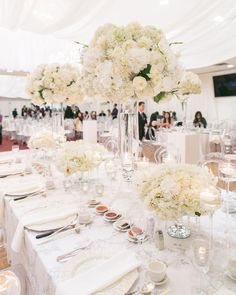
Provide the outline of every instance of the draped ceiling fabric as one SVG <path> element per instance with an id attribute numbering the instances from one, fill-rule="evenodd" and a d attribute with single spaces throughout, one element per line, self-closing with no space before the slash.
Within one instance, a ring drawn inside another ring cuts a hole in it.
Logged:
<path id="1" fill-rule="evenodd" d="M 1 41 L 3 36 L 4 42 L 1 42 L 0 54 L 0 68 L 8 62 L 17 65 L 19 70 L 29 70 L 35 67 L 35 63 L 47 62 L 49 57 L 53 54 L 66 53 L 73 40 L 83 43 L 88 43 L 97 27 L 105 23 L 110 22 L 120 25 L 135 21 L 139 21 L 142 25 L 149 24 L 159 26 L 165 31 L 170 41 L 181 41 L 185 44 L 181 47 L 183 64 L 188 68 L 197 68 L 217 63 L 235 56 L 236 40 L 236 0 L 188 0 L 112 0 L 0 0 L 0 27 L 15 32 L 6 36 L 6 31 L 0 32 Z M 14 46 L 14 51 L 8 56 L 9 49 Z M 22 42 L 18 41 L 22 35 Z M 21 61 L 19 65 L 19 57 L 20 53 Z M 25 46 L 24 40 L 28 41 Z"/>

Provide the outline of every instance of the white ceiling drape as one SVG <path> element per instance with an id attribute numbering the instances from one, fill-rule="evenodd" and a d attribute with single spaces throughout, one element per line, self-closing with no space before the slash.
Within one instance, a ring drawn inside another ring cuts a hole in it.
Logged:
<path id="1" fill-rule="evenodd" d="M 13 45 L 14 40 L 16 48 L 20 33 L 24 35 L 23 30 L 33 33 L 27 36 L 34 39 L 34 43 L 38 43 L 43 42 L 44 50 L 42 46 L 28 47 L 31 53 L 27 57 L 28 62 L 32 55 L 37 64 L 43 59 L 47 60 L 48 54 L 62 52 L 67 54 L 68 46 L 64 46 L 63 41 L 55 38 L 61 38 L 66 40 L 65 43 L 77 40 L 82 43 L 88 43 L 97 27 L 105 23 L 110 22 L 120 25 L 128 23 L 132 21 L 139 21 L 142 25 L 149 24 L 159 26 L 165 31 L 170 41 L 180 41 L 184 42 L 182 49 L 182 58 L 184 65 L 188 68 L 196 68 L 206 66 L 217 63 L 235 56 L 236 40 L 236 0 L 188 0 L 111 0 L 7 0 L 0 0 L 0 28 L 18 32 L 13 34 L 8 33 L 10 41 L 5 39 L 3 45 L 1 44 L 0 52 L 2 57 L 0 60 L 0 68 L 2 65 L 2 59 L 6 60 L 8 49 Z M 21 61 L 21 70 L 29 70 L 29 66 L 27 66 Z M 11 54 L 11 58 L 18 58 L 18 51 L 15 47 L 15 57 Z M 44 39 L 42 34 L 48 34 L 48 39 Z M 40 36 L 33 34 L 34 33 L 41 34 Z M 21 55 L 21 59 L 25 58 Z"/>

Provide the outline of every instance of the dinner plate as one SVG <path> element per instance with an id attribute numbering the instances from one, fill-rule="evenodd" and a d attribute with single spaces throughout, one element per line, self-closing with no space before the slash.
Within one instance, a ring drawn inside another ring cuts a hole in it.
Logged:
<path id="1" fill-rule="evenodd" d="M 72 259 L 65 263 L 61 273 L 66 276 L 65 279 L 73 278 L 75 276 L 86 272 L 90 269 L 98 266 L 102 263 L 111 258 L 115 253 L 114 249 L 107 248 L 106 250 L 102 249 L 97 249 L 96 251 L 92 249 L 82 252 L 84 253 L 79 254 Z M 128 292 L 138 277 L 138 270 L 136 269 L 127 274 L 117 281 L 104 289 L 94 293 L 91 295 L 123 295 Z"/>
<path id="2" fill-rule="evenodd" d="M 56 230 L 67 225 L 74 221 L 77 214 L 72 214 L 66 218 L 52 221 L 40 224 L 38 224 L 26 226 L 27 229 L 37 232 L 41 232 L 51 230 Z M 41 208 L 42 214 L 44 214 L 44 213 Z M 34 212 L 35 214 L 35 211 Z"/>

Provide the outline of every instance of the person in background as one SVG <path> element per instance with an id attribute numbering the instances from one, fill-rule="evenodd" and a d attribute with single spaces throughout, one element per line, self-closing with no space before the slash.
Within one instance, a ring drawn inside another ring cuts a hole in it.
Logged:
<path id="1" fill-rule="evenodd" d="M 75 125 L 75 138 L 78 139 L 82 139 L 83 123 L 83 114 L 79 111 L 77 114 L 77 116 L 74 123 Z"/>
<path id="2" fill-rule="evenodd" d="M 0 113 L 0 145 L 2 145 L 2 123 L 3 117 Z"/>
<path id="3" fill-rule="evenodd" d="M 74 119 L 74 114 L 72 108 L 69 106 L 67 106 L 65 111 L 64 118 L 65 119 Z M 78 111 L 77 116 L 80 111 L 79 108 Z"/>
<path id="4" fill-rule="evenodd" d="M 113 120 L 117 118 L 118 114 L 118 111 L 117 104 L 114 104 L 114 106 L 111 114 L 112 116 L 112 118 Z"/>
<path id="5" fill-rule="evenodd" d="M 161 120 L 161 127 L 166 128 L 171 128 L 169 127 L 173 125 L 173 122 L 170 116 L 170 113 L 169 112 L 165 112 L 164 118 Z"/>
<path id="6" fill-rule="evenodd" d="M 89 119 L 89 115 L 88 111 L 85 111 L 84 116 L 84 120 L 88 120 Z"/>
<path id="7" fill-rule="evenodd" d="M 178 121 L 177 116 L 175 110 L 172 114 L 172 117 L 171 117 L 174 122 Z"/>
<path id="8" fill-rule="evenodd" d="M 207 126 L 207 122 L 206 120 L 202 115 L 200 111 L 198 111 L 195 113 L 195 117 L 193 123 L 194 127 L 197 127 L 202 128 L 200 127 L 206 128 Z"/>
<path id="9" fill-rule="evenodd" d="M 160 127 L 160 116 L 158 111 L 157 111 L 152 114 L 151 115 L 150 120 L 149 127 L 154 127 L 156 129 L 159 125 Z"/>
<path id="10" fill-rule="evenodd" d="M 101 117 L 105 117 L 106 115 L 102 109 L 98 116 Z"/>
<path id="11" fill-rule="evenodd" d="M 112 118 L 111 111 L 109 108 L 107 111 L 107 118 L 110 118 L 108 119 Z"/>
<path id="12" fill-rule="evenodd" d="M 12 113 L 14 120 L 18 115 L 18 113 L 16 108 L 15 107 Z"/>
<path id="13" fill-rule="evenodd" d="M 96 111 L 92 111 L 90 115 L 91 120 L 97 120 L 97 116 Z"/>
<path id="14" fill-rule="evenodd" d="M 139 140 L 142 140 L 145 135 L 145 127 L 147 127 L 147 117 L 145 113 L 144 114 L 145 104 L 143 101 L 140 101 L 138 104 L 138 117 L 139 133 Z"/>

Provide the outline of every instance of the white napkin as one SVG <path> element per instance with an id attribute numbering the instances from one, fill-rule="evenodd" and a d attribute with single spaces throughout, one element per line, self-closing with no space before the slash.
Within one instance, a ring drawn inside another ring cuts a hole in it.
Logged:
<path id="1" fill-rule="evenodd" d="M 78 275 L 71 279 L 65 281 L 58 284 L 56 288 L 56 295 L 68 295 L 66 294 L 75 295 L 89 295 L 97 291 L 100 291 L 114 283 L 120 279 L 126 274 L 140 266 L 141 263 L 137 259 L 132 251 L 126 250 L 116 255 L 102 264 L 83 273 Z"/>
<path id="2" fill-rule="evenodd" d="M 21 250 L 24 234 L 24 227 L 26 226 L 33 225 L 42 224 L 53 221 L 64 219 L 72 215 L 77 213 L 78 209 L 73 205 L 74 206 L 70 206 L 58 208 L 53 208 L 49 210 L 45 210 L 45 208 L 34 214 L 32 214 L 28 216 L 23 216 L 21 220 L 19 222 L 16 229 L 12 242 L 11 247 L 13 251 L 18 252 Z"/>
<path id="3" fill-rule="evenodd" d="M 6 187 L 5 194 L 13 195 L 16 195 L 29 194 L 33 192 L 42 190 L 44 186 L 43 185 L 42 183 L 33 183 L 27 182 L 29 183 L 18 183 L 17 185 L 11 186 L 7 188 Z"/>
<path id="4" fill-rule="evenodd" d="M 231 291 L 224 286 L 223 286 L 214 294 L 217 295 L 235 295 L 235 292 Z"/>
<path id="5" fill-rule="evenodd" d="M 13 165 L 10 165 L 12 166 L 6 165 L 0 166 L 0 176 L 5 176 L 12 175 L 20 173 L 23 173 L 24 172 L 24 168 L 22 164 L 18 165 L 17 164 Z"/>
<path id="6" fill-rule="evenodd" d="M 0 160 L 0 164 L 3 164 L 12 162 L 14 159 L 14 157 L 9 155 L 7 156 L 2 157 L 1 155 Z"/>

